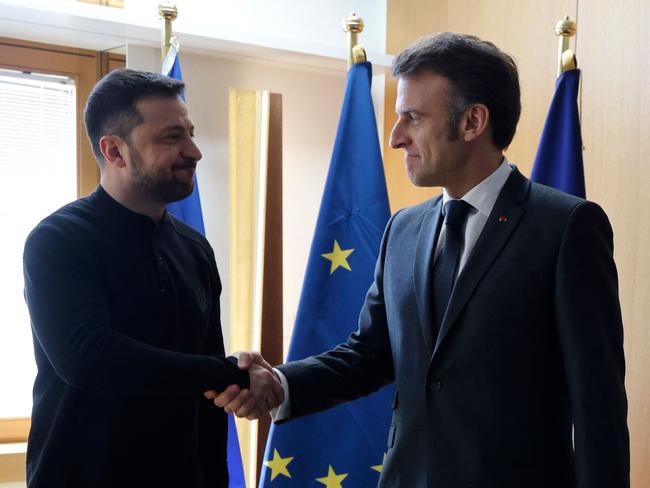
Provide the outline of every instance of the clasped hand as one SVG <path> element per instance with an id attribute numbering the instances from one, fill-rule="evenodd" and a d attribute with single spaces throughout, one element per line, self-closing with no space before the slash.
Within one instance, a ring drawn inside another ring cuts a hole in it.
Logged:
<path id="1" fill-rule="evenodd" d="M 250 389 L 241 389 L 236 385 L 231 385 L 221 392 L 210 390 L 204 393 L 207 399 L 212 399 L 217 407 L 222 408 L 228 413 L 233 413 L 241 418 L 246 418 L 250 420 L 257 419 L 283 403 L 284 399 L 284 392 L 281 382 L 272 368 L 258 352 L 240 352 L 238 356 L 238 368 L 248 370 L 250 378 Z"/>

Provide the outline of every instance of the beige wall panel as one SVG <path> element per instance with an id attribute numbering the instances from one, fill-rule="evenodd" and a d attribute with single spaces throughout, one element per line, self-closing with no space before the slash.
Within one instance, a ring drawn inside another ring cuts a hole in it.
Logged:
<path id="1" fill-rule="evenodd" d="M 644 124 L 650 115 L 650 4 L 642 0 L 613 3 L 607 0 L 591 0 L 580 4 L 577 54 L 583 74 L 582 89 L 583 139 L 587 194 L 589 198 L 601 204 L 609 215 L 615 233 L 615 253 L 619 274 L 619 283 L 625 332 L 625 348 L 627 364 L 627 387 L 629 403 L 629 424 L 631 440 L 632 487 L 650 487 L 650 338 L 650 329 L 647 324 L 650 313 L 650 204 L 650 147 L 648 131 Z"/>
<path id="2" fill-rule="evenodd" d="M 446 30 L 448 25 L 448 12 L 449 6 L 447 1 L 401 0 L 387 0 L 387 31 L 386 42 L 387 52 L 394 55 L 416 39 L 432 32 Z"/>
<path id="3" fill-rule="evenodd" d="M 389 0 L 387 44 L 392 53 L 396 53 L 423 34 L 446 30 L 476 35 L 492 42 L 515 58 L 519 68 L 522 93 L 522 114 L 514 140 L 507 152 L 509 159 L 516 164 L 524 174 L 530 174 L 539 138 L 554 89 L 557 53 L 557 39 L 553 31 L 556 22 L 566 14 L 575 19 L 576 0 L 523 1 L 519 0 L 455 0 L 433 2 L 422 0 Z M 401 151 L 390 150 L 386 137 L 385 162 L 392 210 L 416 203 L 431 195 L 438 193 L 439 189 L 413 189 L 404 173 Z M 388 81 L 386 101 L 386 135 L 394 123 L 394 112 L 395 88 Z"/>

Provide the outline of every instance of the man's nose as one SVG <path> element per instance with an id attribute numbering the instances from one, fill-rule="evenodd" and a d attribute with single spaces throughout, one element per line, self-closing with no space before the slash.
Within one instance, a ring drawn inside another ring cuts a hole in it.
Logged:
<path id="1" fill-rule="evenodd" d="M 406 137 L 402 128 L 399 119 L 393 127 L 390 134 L 389 140 L 389 144 L 392 148 L 396 149 L 405 147 L 406 143 Z"/>
<path id="2" fill-rule="evenodd" d="M 188 143 L 184 149 L 183 154 L 184 157 L 191 159 L 195 161 L 199 161 L 202 157 L 202 154 L 200 150 L 193 139 L 189 139 Z"/>

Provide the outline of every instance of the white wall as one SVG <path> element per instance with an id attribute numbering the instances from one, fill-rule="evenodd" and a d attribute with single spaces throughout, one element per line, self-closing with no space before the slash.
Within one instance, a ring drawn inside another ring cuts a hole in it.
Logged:
<path id="1" fill-rule="evenodd" d="M 390 64 L 391 57 L 385 54 L 386 0 L 262 0 L 173 0 L 178 9 L 178 17 L 173 24 L 173 31 L 178 34 L 186 51 L 190 50 L 296 63 L 312 66 L 340 66 L 347 57 L 346 41 L 341 29 L 341 20 L 355 10 L 362 18 L 366 26 L 360 39 L 376 64 L 386 66 Z M 159 0 L 126 0 L 124 10 L 68 0 L 0 0 L 0 35 L 96 50 L 107 50 L 123 52 L 124 46 L 136 44 L 154 48 L 160 45 L 161 20 L 158 15 Z"/>
<path id="2" fill-rule="evenodd" d="M 228 88 L 268 89 L 283 96 L 283 202 L 284 318 L 285 345 L 293 325 L 308 254 L 329 162 L 345 85 L 345 73 L 337 71 L 309 71 L 287 66 L 225 60 L 212 57 L 181 53 L 181 63 L 189 110 L 196 127 L 196 140 L 204 156 L 197 169 L 207 236 L 214 249 L 224 287 L 222 300 L 224 338 L 228 349 L 230 334 L 229 240 L 228 147 Z M 130 45 L 127 50 L 127 66 L 138 69 L 157 69 L 159 63 L 157 50 Z"/>
<path id="3" fill-rule="evenodd" d="M 173 0 L 179 11 L 178 19 L 174 23 L 174 30 L 181 34 L 189 34 L 295 51 L 311 52 L 315 54 L 346 56 L 346 48 L 341 28 L 341 20 L 355 10 L 363 19 L 366 26 L 362 35 L 364 47 L 372 53 L 385 53 L 386 13 L 386 0 L 380 0 L 279 0 L 248 0 L 235 2 L 230 0 Z M 148 25 L 159 26 L 151 14 L 157 12 L 159 0 L 130 0 L 126 5 L 131 19 L 149 19 Z"/>

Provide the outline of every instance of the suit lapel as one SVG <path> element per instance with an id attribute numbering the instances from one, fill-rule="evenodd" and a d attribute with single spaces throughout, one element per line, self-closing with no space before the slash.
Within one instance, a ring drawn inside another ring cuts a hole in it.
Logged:
<path id="1" fill-rule="evenodd" d="M 457 280 L 452 293 L 446 314 L 441 325 L 441 329 L 437 339 L 434 351 L 434 355 L 468 301 L 480 281 L 488 271 L 494 261 L 502 251 L 518 224 L 524 212 L 520 204 L 527 196 L 530 183 L 515 167 L 505 184 L 480 235 L 468 260 Z"/>
<path id="2" fill-rule="evenodd" d="M 422 221 L 416 247 L 413 273 L 416 301 L 423 335 L 427 351 L 431 352 L 433 348 L 432 326 L 433 320 L 431 305 L 432 286 L 431 275 L 432 266 L 441 212 L 441 197 L 433 201 L 430 209 L 423 214 Z"/>

